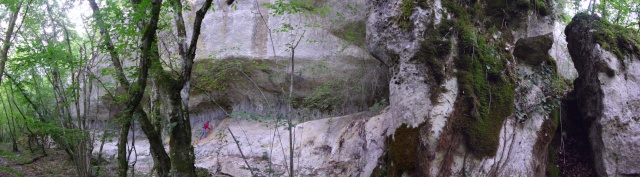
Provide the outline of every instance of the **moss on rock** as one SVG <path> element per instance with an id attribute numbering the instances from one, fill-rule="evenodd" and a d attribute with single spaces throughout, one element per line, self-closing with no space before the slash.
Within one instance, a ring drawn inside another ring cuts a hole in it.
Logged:
<path id="1" fill-rule="evenodd" d="M 398 25 L 401 29 L 405 29 L 412 30 L 414 26 L 413 22 L 410 17 L 413 13 L 415 9 L 416 5 L 416 0 L 402 0 L 402 2 L 400 5 L 401 11 L 399 15 L 395 17 Z"/>
<path id="2" fill-rule="evenodd" d="M 425 32 L 425 40 L 420 41 L 418 50 L 413 56 L 412 60 L 425 64 L 431 74 L 427 75 L 427 80 L 433 82 L 430 86 L 430 98 L 433 103 L 437 102 L 438 95 L 441 93 L 440 88 L 446 79 L 447 78 L 445 69 L 447 64 L 446 57 L 451 51 L 452 45 L 449 37 L 451 34 L 452 25 L 450 20 L 445 20 L 436 26 L 433 30 L 429 29 Z"/>
<path id="3" fill-rule="evenodd" d="M 615 54 L 621 60 L 627 56 L 636 55 L 636 57 L 640 58 L 640 34 L 633 29 L 613 24 L 604 19 L 594 15 L 590 15 L 584 12 L 575 15 L 571 23 L 567 27 L 568 30 L 573 25 L 585 25 L 592 30 L 594 39 L 602 48 Z"/>
<path id="4" fill-rule="evenodd" d="M 515 90 L 516 84 L 511 77 L 507 68 L 507 61 L 510 57 L 509 52 L 504 50 L 499 47 L 503 41 L 495 41 L 488 43 L 487 36 L 491 34 L 484 34 L 479 30 L 476 31 L 471 22 L 475 20 L 470 20 L 466 10 L 461 5 L 454 2 L 445 1 L 444 6 L 458 18 L 455 22 L 453 26 L 457 35 L 458 45 L 458 57 L 454 60 L 455 64 L 458 69 L 457 75 L 459 88 L 459 94 L 458 101 L 462 106 L 457 108 L 465 114 L 458 114 L 460 116 L 456 119 L 460 121 L 456 129 L 461 132 L 470 151 L 478 157 L 485 157 L 494 156 L 497 150 L 499 143 L 499 134 L 504 121 L 513 112 Z M 492 6 L 500 6 L 500 4 L 493 4 Z"/>
<path id="5" fill-rule="evenodd" d="M 511 114 L 513 106 L 515 83 L 503 74 L 506 66 L 506 58 L 501 58 L 496 55 L 496 50 L 489 47 L 482 41 L 487 41 L 481 36 L 475 36 L 469 31 L 461 33 L 460 39 L 467 42 L 460 42 L 461 54 L 457 61 L 459 71 L 458 76 L 461 94 L 461 99 L 465 101 L 470 111 L 470 116 L 463 120 L 463 133 L 465 134 L 468 147 L 477 155 L 481 157 L 494 155 L 499 143 L 498 139 L 503 120 Z M 477 43 L 470 45 L 474 38 L 479 38 Z"/>
<path id="6" fill-rule="evenodd" d="M 557 130 L 560 119 L 560 107 L 555 107 L 548 116 L 551 122 L 550 125 L 547 122 L 543 123 L 543 129 L 544 133 L 548 134 L 548 136 L 542 136 L 544 137 L 548 137 L 550 138 L 545 138 L 539 143 L 544 143 L 542 147 L 548 147 L 547 154 L 546 171 L 545 169 L 546 176 L 551 177 L 559 177 L 559 167 L 557 166 L 555 154 L 556 152 L 554 145 L 550 142 L 553 140 Z"/>
<path id="7" fill-rule="evenodd" d="M 549 5 L 543 0 L 535 0 L 536 4 L 536 9 L 539 15 L 544 16 L 550 15 L 551 14 L 551 10 Z"/>
<path id="8" fill-rule="evenodd" d="M 547 34 L 528 38 L 524 38 L 517 41 L 513 54 L 519 60 L 531 65 L 537 65 L 541 63 L 549 60 L 553 60 L 548 52 L 551 48 L 553 44 L 553 36 L 551 32 Z"/>
<path id="9" fill-rule="evenodd" d="M 393 136 L 394 136 L 390 144 L 389 151 L 390 158 L 392 162 L 392 171 L 401 172 L 410 171 L 415 169 L 418 162 L 417 151 L 419 144 L 419 128 L 411 128 L 404 124 L 397 129 Z"/>

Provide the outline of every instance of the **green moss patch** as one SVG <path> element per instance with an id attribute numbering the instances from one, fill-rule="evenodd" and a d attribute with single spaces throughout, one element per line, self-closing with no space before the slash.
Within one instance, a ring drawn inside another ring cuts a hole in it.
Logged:
<path id="1" fill-rule="evenodd" d="M 410 176 L 424 176 L 423 172 L 425 172 L 429 170 L 426 154 L 426 147 L 422 145 L 420 138 L 420 134 L 428 131 L 423 131 L 423 130 L 427 124 L 422 124 L 417 127 L 411 127 L 403 123 L 395 132 L 393 136 L 387 137 L 387 143 L 388 151 L 385 156 L 385 161 L 386 167 L 382 166 L 378 166 L 377 176 L 403 176 L 403 174 L 407 174 Z"/>
<path id="2" fill-rule="evenodd" d="M 499 143 L 499 134 L 504 121 L 512 112 L 514 107 L 515 83 L 507 67 L 507 60 L 511 59 L 509 52 L 500 47 L 505 43 L 499 40 L 488 42 L 487 36 L 493 35 L 477 29 L 483 28 L 473 26 L 471 22 L 476 20 L 466 19 L 470 17 L 461 5 L 454 2 L 444 1 L 445 7 L 457 17 L 453 26 L 458 42 L 458 56 L 454 60 L 457 71 L 459 90 L 458 101 L 460 105 L 457 109 L 462 112 L 457 119 L 459 121 L 456 129 L 461 132 L 470 151 L 478 157 L 484 157 L 495 156 Z M 473 17 L 483 16 L 477 14 Z"/>
<path id="3" fill-rule="evenodd" d="M 402 0 L 402 2 L 400 6 L 401 10 L 400 14 L 399 15 L 395 17 L 395 19 L 400 28 L 409 30 L 413 29 L 414 25 L 410 17 L 413 13 L 416 5 L 416 0 Z"/>
<path id="4" fill-rule="evenodd" d="M 547 53 L 551 48 L 553 44 L 553 37 L 552 33 L 547 33 L 549 34 L 533 37 L 520 39 L 516 42 L 516 46 L 514 50 L 513 55 L 519 60 L 531 65 L 537 65 L 541 63 L 546 61 L 553 60 L 551 56 Z"/>
<path id="5" fill-rule="evenodd" d="M 413 13 L 414 12 L 416 7 L 418 7 L 422 9 L 426 9 L 431 7 L 429 1 L 430 0 L 402 0 L 402 4 L 401 2 L 400 7 L 401 11 L 400 14 L 395 17 L 395 20 L 401 29 L 413 30 L 414 24 L 410 17 Z"/>
<path id="6" fill-rule="evenodd" d="M 556 162 L 556 160 L 555 151 L 556 151 L 554 146 L 549 146 L 548 157 L 546 168 L 546 176 L 551 177 L 558 177 L 559 175 L 560 170 Z"/>
<path id="7" fill-rule="evenodd" d="M 486 0 L 486 8 L 483 8 L 485 13 L 490 16 L 497 18 L 493 20 L 508 22 L 516 21 L 520 17 L 526 16 L 528 14 L 526 12 L 530 10 L 535 10 L 539 16 L 547 16 L 551 14 L 552 10 L 550 3 L 546 0 L 507 0 L 509 1 L 501 0 Z"/>
<path id="8" fill-rule="evenodd" d="M 442 92 L 441 87 L 445 80 L 446 80 L 447 74 L 445 70 L 447 64 L 446 57 L 450 52 L 452 45 L 449 37 L 452 36 L 452 21 L 444 20 L 433 29 L 427 29 L 426 34 L 426 39 L 420 42 L 419 50 L 413 56 L 412 60 L 425 64 L 428 69 L 430 74 L 427 75 L 427 81 L 432 82 L 430 90 L 430 99 L 433 103 L 437 102 L 438 95 Z"/>
<path id="9" fill-rule="evenodd" d="M 411 128 L 404 124 L 398 128 L 393 136 L 394 137 L 391 141 L 389 149 L 389 153 L 392 163 L 391 167 L 395 169 L 394 171 L 401 172 L 415 170 L 416 166 L 418 163 L 417 151 L 419 144 L 419 128 Z"/>
<path id="10" fill-rule="evenodd" d="M 546 16 L 551 14 L 551 10 L 550 7 L 545 0 L 535 0 L 536 4 L 536 11 L 542 16 Z"/>
<path id="11" fill-rule="evenodd" d="M 538 147 L 543 149 L 545 148 L 549 149 L 547 151 L 546 171 L 545 169 L 546 176 L 555 177 L 559 176 L 559 168 L 557 165 L 555 155 L 555 147 L 550 143 L 554 138 L 560 119 L 560 107 L 555 107 L 557 108 L 553 109 L 549 115 L 549 119 L 543 123 L 543 127 L 538 136 L 539 137 L 538 141 L 534 147 Z"/>
<path id="12" fill-rule="evenodd" d="M 640 35 L 635 29 L 623 27 L 623 26 L 613 24 L 606 20 L 596 16 L 591 16 L 585 12 L 577 14 L 573 19 L 572 22 L 578 23 L 582 23 L 590 25 L 589 27 L 593 29 L 593 35 L 596 42 L 601 45 L 602 48 L 615 54 L 619 59 L 623 59 L 627 56 L 635 55 L 640 58 Z"/>
<path id="13" fill-rule="evenodd" d="M 332 30 L 331 33 L 340 38 L 344 40 L 349 44 L 352 44 L 358 46 L 364 46 L 366 42 L 366 21 L 362 20 L 364 21 L 359 21 L 354 23 L 350 23 L 343 27 L 342 29 Z"/>
<path id="14" fill-rule="evenodd" d="M 463 127 L 463 132 L 466 137 L 468 147 L 479 156 L 494 156 L 499 143 L 498 138 L 504 119 L 510 115 L 513 109 L 514 91 L 516 84 L 504 73 L 506 65 L 506 58 L 501 58 L 495 49 L 484 44 L 485 38 L 478 35 L 474 35 L 469 31 L 461 31 L 459 38 L 463 41 L 459 43 L 459 46 L 461 54 L 457 60 L 456 65 L 459 70 L 458 75 L 461 96 L 458 98 L 463 100 L 470 111 L 469 116 L 462 120 Z M 463 30 L 466 28 L 459 28 Z"/>

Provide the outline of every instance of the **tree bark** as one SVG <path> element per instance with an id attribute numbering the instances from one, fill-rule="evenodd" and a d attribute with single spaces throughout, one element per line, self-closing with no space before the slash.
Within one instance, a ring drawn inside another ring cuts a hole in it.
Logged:
<path id="1" fill-rule="evenodd" d="M 5 37 L 3 41 L 3 46 L 0 55 L 0 83 L 2 83 L 2 78 L 5 70 L 5 66 L 8 59 L 8 52 L 11 46 L 11 39 L 13 35 L 15 26 L 21 7 L 22 2 L 21 0 L 16 9 L 11 15 L 9 22 L 9 25 L 6 32 L 5 33 Z"/>
<path id="2" fill-rule="evenodd" d="M 183 67 L 178 79 L 175 79 L 161 67 L 161 63 L 159 58 L 153 60 L 154 71 L 156 71 L 156 81 L 159 85 L 160 92 L 165 93 L 164 102 L 170 106 L 169 112 L 170 132 L 170 143 L 172 170 L 173 176 L 195 176 L 195 160 L 194 149 L 191 143 L 191 129 L 188 104 L 190 95 L 190 80 L 197 43 L 200 33 L 202 21 L 212 4 L 212 0 L 206 0 L 202 7 L 196 13 L 191 41 L 187 47 L 186 38 L 187 40 L 185 25 L 182 15 L 182 3 L 178 0 L 172 0 L 171 4 L 174 10 L 174 22 L 175 20 L 178 36 L 178 47 L 180 56 L 182 60 Z"/>
<path id="3" fill-rule="evenodd" d="M 9 130 L 9 134 L 12 142 L 12 151 L 15 152 L 19 152 L 17 145 L 16 136 L 16 132 L 15 134 L 16 129 L 15 127 L 15 123 L 13 123 L 13 129 L 12 127 L 12 123 L 10 122 L 13 122 L 11 118 L 13 115 L 9 115 L 9 113 L 7 110 L 6 105 L 4 102 L 4 98 L 1 97 L 1 93 L 0 96 L 0 100 L 3 106 L 5 116 L 7 120 L 7 125 Z"/>
<path id="4" fill-rule="evenodd" d="M 126 147 L 128 140 L 128 135 L 131 125 L 131 121 L 129 120 L 125 120 L 121 126 L 120 129 L 119 140 L 117 146 L 118 147 L 117 154 L 118 154 L 117 159 L 119 168 L 118 169 L 118 176 L 122 177 L 126 177 L 129 165 L 128 167 L 127 151 Z"/>
<path id="5" fill-rule="evenodd" d="M 160 133 L 162 132 L 155 128 L 150 121 L 146 113 L 139 106 L 135 114 L 142 130 L 147 137 L 149 141 L 151 153 L 153 157 L 157 171 L 156 170 L 157 175 L 163 177 L 168 176 L 171 168 L 171 161 L 163 145 Z"/>
<path id="6" fill-rule="evenodd" d="M 130 87 L 122 68 L 118 54 L 115 50 L 108 31 L 103 20 L 100 16 L 100 10 L 95 0 L 89 0 L 92 9 L 94 13 L 94 17 L 100 27 L 105 46 L 109 52 L 113 64 L 116 69 L 116 78 L 125 89 L 129 97 L 126 101 L 124 111 L 119 115 L 123 120 L 123 126 L 121 127 L 120 138 L 118 146 L 119 176 L 127 176 L 127 172 L 128 166 L 126 158 L 126 143 L 127 143 L 129 127 L 131 126 L 132 116 L 140 111 L 139 111 L 140 102 L 143 96 L 151 64 L 150 60 L 159 57 L 157 47 L 155 47 L 156 41 L 156 34 L 162 2 L 162 0 L 153 0 L 151 8 L 150 18 L 144 28 L 142 35 L 140 47 L 140 52 L 141 54 L 139 64 L 140 69 L 135 86 Z M 156 153 L 154 156 L 158 156 Z"/>

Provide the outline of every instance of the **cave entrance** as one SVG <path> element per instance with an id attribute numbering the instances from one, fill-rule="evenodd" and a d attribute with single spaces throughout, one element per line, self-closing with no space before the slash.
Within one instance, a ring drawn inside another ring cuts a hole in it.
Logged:
<path id="1" fill-rule="evenodd" d="M 560 119 L 560 123 L 551 144 L 553 152 L 552 153 L 555 157 L 555 164 L 559 170 L 558 176 L 568 176 L 593 177 L 597 176 L 595 170 L 593 157 L 590 143 L 589 142 L 589 132 L 590 122 L 585 121 L 579 114 L 577 103 L 574 91 L 573 91 L 566 96 L 566 98 L 562 100 Z"/>

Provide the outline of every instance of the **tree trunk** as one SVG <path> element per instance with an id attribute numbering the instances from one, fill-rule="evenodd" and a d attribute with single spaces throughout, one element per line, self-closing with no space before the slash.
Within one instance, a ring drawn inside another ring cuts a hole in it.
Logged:
<path id="1" fill-rule="evenodd" d="M 195 53 L 203 19 L 212 4 L 212 0 L 206 0 L 202 7 L 197 11 L 194 21 L 192 36 L 190 44 L 186 43 L 186 35 L 185 24 L 182 15 L 182 6 L 181 1 L 177 0 L 170 1 L 174 11 L 174 18 L 178 36 L 177 44 L 182 61 L 182 70 L 178 79 L 175 79 L 162 68 L 159 58 L 153 60 L 156 73 L 156 81 L 160 84 L 159 88 L 165 95 L 164 103 L 170 106 L 169 112 L 170 134 L 170 144 L 172 171 L 173 176 L 195 176 L 195 160 L 194 149 L 191 143 L 191 129 L 188 104 L 190 95 L 190 80 Z"/>
<path id="2" fill-rule="evenodd" d="M 131 117 L 138 112 L 141 101 L 145 91 L 149 68 L 150 68 L 151 64 L 150 60 L 159 57 L 156 45 L 156 34 L 162 2 L 162 0 L 154 0 L 151 2 L 150 13 L 150 18 L 143 31 L 140 46 L 140 58 L 139 65 L 140 69 L 135 86 L 130 86 L 124 73 L 120 62 L 118 53 L 115 50 L 108 31 L 105 24 L 100 16 L 100 10 L 95 0 L 89 0 L 90 5 L 94 13 L 94 18 L 100 27 L 102 36 L 105 42 L 103 43 L 109 51 L 110 56 L 116 69 L 116 78 L 125 89 L 129 97 L 126 102 L 123 113 L 119 115 L 124 119 L 122 128 L 121 126 L 120 138 L 118 146 L 119 176 L 126 176 L 126 174 L 128 167 L 126 156 L 126 144 L 128 136 L 128 131 L 131 124 Z"/>
<path id="3" fill-rule="evenodd" d="M 171 161 L 165 149 L 160 135 L 161 131 L 157 129 L 155 129 L 153 125 L 150 121 L 146 113 L 139 107 L 136 112 L 134 116 L 138 118 L 138 122 L 140 123 L 140 126 L 144 133 L 147 137 L 149 141 L 151 154 L 154 160 L 155 165 L 157 170 L 157 175 L 161 177 L 168 176 L 171 169 Z"/>
<path id="4" fill-rule="evenodd" d="M 8 52 L 11 46 L 11 39 L 13 35 L 16 21 L 18 17 L 22 2 L 21 0 L 20 2 L 17 6 L 16 11 L 12 13 L 9 21 L 9 25 L 6 32 L 5 31 L 5 36 L 2 49 L 0 51 L 0 83 L 2 83 L 2 79 L 5 69 L 6 62 L 8 58 Z"/>
<path id="5" fill-rule="evenodd" d="M 117 155 L 118 163 L 118 176 L 122 177 L 126 177 L 127 175 L 128 167 L 127 150 L 126 146 L 127 146 L 129 130 L 131 126 L 131 121 L 129 120 L 125 120 L 121 126 L 118 144 L 117 143 L 118 151 L 118 157 Z"/>
<path id="6" fill-rule="evenodd" d="M 162 84 L 159 89 L 162 91 L 164 103 L 169 103 L 170 109 L 168 110 L 170 127 L 168 127 L 169 131 L 170 141 L 169 143 L 170 147 L 171 165 L 172 169 L 171 172 L 173 176 L 195 176 L 195 158 L 193 146 L 191 144 L 191 129 L 189 119 L 188 109 L 186 110 L 182 108 L 181 97 L 179 87 L 176 87 L 175 82 L 167 81 L 163 79 L 170 79 L 168 75 L 163 75 L 166 77 L 159 76 L 156 80 L 160 79 Z"/>
<path id="7" fill-rule="evenodd" d="M 9 130 L 9 134 L 12 142 L 12 151 L 15 152 L 19 152 L 16 139 L 16 134 L 15 132 L 17 131 L 15 125 L 15 121 L 12 121 L 13 114 L 10 115 L 8 110 L 7 108 L 7 104 L 4 103 L 4 98 L 3 98 L 0 93 L 0 100 L 3 106 L 4 111 L 6 119 L 7 119 L 7 125 Z M 8 98 L 8 94 L 6 94 L 7 96 L 7 100 Z M 9 107 L 9 110 L 11 110 L 11 107 Z"/>

